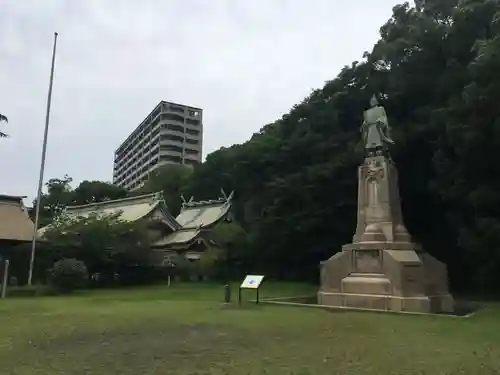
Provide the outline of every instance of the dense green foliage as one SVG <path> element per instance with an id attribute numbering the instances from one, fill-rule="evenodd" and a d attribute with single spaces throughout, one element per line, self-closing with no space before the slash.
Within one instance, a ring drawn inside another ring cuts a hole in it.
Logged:
<path id="1" fill-rule="evenodd" d="M 69 217 L 63 214 L 58 217 L 44 234 L 44 238 L 48 241 L 47 248 L 39 257 L 38 262 L 50 262 L 61 257 L 68 257 L 75 258 L 84 262 L 91 275 L 98 275 L 101 282 L 107 279 L 112 279 L 116 274 L 125 276 L 130 268 L 147 267 L 151 264 L 152 255 L 147 229 L 144 222 L 127 222 L 120 219 L 117 214 L 103 215 L 91 215 L 87 217 Z"/>
<path id="2" fill-rule="evenodd" d="M 248 240 L 248 235 L 242 227 L 238 223 L 232 222 L 219 222 L 210 232 L 208 238 L 214 244 L 210 250 L 202 256 L 202 262 L 201 266 L 202 274 L 206 274 L 203 271 L 208 269 L 208 274 L 213 278 L 225 281 L 229 279 L 239 279 L 248 272 L 247 266 L 254 255 L 250 250 Z"/>
<path id="3" fill-rule="evenodd" d="M 186 165 L 173 164 L 169 165 L 165 165 L 156 169 L 149 174 L 148 179 L 142 187 L 133 193 L 142 194 L 162 192 L 167 206 L 171 214 L 175 216 L 179 214 L 181 207 L 181 201 L 180 196 L 182 193 L 182 189 L 189 179 L 193 171 L 192 167 Z"/>
<path id="4" fill-rule="evenodd" d="M 52 287 L 60 292 L 69 293 L 75 291 L 75 290 L 84 288 L 88 283 L 89 277 L 87 268 L 83 262 L 72 258 L 62 258 L 56 262 L 50 272 L 50 276 L 49 280 Z"/>
<path id="5" fill-rule="evenodd" d="M 200 199 L 219 197 L 221 187 L 228 191 L 235 190 L 234 215 L 244 229 L 243 240 L 222 256 L 231 270 L 238 269 L 240 273 L 257 272 L 282 279 L 317 280 L 319 262 L 328 258 L 351 240 L 355 228 L 357 189 L 356 169 L 363 159 L 359 128 L 371 96 L 376 92 L 387 111 L 396 144 L 392 151 L 398 170 L 404 217 L 408 229 L 427 251 L 448 264 L 453 288 L 462 290 L 466 287 L 485 292 L 500 292 L 496 276 L 500 269 L 500 164 L 495 162 L 495 151 L 500 148 L 500 107 L 496 104 L 500 93 L 500 2 L 496 0 L 415 0 L 415 6 L 404 4 L 394 7 L 392 16 L 380 30 L 380 39 L 363 60 L 345 67 L 338 76 L 314 92 L 280 119 L 265 126 L 246 143 L 221 149 L 207 156 L 206 161 L 191 173 L 171 169 L 153 176 L 144 191 L 163 190 L 173 214 L 177 213 L 180 193 Z M 44 199 L 46 207 L 53 211 L 60 202 L 77 202 L 75 191 L 66 191 L 60 180 Z M 93 199 L 112 198 L 126 193 L 102 185 L 105 194 L 94 194 Z"/>
<path id="6" fill-rule="evenodd" d="M 449 265 L 453 286 L 459 289 L 470 283 L 478 290 L 500 289 L 495 277 L 500 268 L 500 168 L 493 155 L 500 146 L 500 108 L 497 103 L 500 92 L 500 9 L 498 0 L 419 0 L 413 8 L 407 4 L 395 6 L 392 17 L 380 30 L 381 38 L 364 60 L 344 68 L 337 77 L 311 95 L 276 122 L 265 126 L 245 144 L 221 149 L 207 156 L 206 162 L 195 170 L 187 190 L 199 198 L 215 196 L 220 188 L 237 191 L 236 217 L 249 232 L 249 244 L 252 255 L 246 267 L 281 278 L 316 278 L 318 263 L 340 250 L 341 245 L 350 241 L 355 227 L 356 201 L 356 167 L 362 160 L 359 129 L 362 115 L 373 93 L 378 93 L 388 113 L 396 144 L 393 153 L 400 175 L 400 187 L 406 224 L 416 239 L 430 252 Z"/>
<path id="7" fill-rule="evenodd" d="M 86 180 L 82 182 L 74 189 L 71 186 L 72 178 L 66 174 L 63 178 L 52 178 L 46 183 L 47 193 L 42 195 L 39 217 L 39 227 L 43 227 L 51 223 L 53 219 L 59 215 L 67 205 L 82 205 L 118 199 L 127 197 L 127 191 L 110 183 L 99 181 L 90 181 Z M 34 220 L 34 214 L 37 203 L 35 199 L 34 208 L 31 212 L 32 218 Z"/>

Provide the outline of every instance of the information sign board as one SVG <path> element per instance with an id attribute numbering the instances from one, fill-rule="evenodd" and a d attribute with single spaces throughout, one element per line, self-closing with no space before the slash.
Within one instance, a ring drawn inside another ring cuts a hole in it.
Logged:
<path id="1" fill-rule="evenodd" d="M 238 298 L 240 305 L 241 303 L 241 299 L 242 289 L 252 289 L 256 291 L 256 304 L 260 303 L 259 302 L 259 289 L 261 285 L 264 278 L 264 276 L 262 275 L 247 275 L 243 281 L 239 288 Z"/>
<path id="2" fill-rule="evenodd" d="M 264 276 L 262 275 L 247 275 L 241 285 L 240 288 L 251 289 L 258 289 L 264 278 Z"/>

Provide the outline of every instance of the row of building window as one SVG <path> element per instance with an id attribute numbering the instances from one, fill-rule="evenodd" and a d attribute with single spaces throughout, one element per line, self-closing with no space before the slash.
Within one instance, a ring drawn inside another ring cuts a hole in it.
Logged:
<path id="1" fill-rule="evenodd" d="M 147 158 L 154 158 L 150 163 L 152 165 L 156 164 L 155 158 L 159 151 L 171 151 L 180 153 L 189 156 L 199 156 L 199 152 L 200 151 L 188 148 L 183 148 L 178 146 L 172 145 L 160 145 L 160 147 L 151 154 L 138 155 L 129 161 L 126 168 L 119 168 L 115 169 L 115 176 L 117 179 L 121 179 L 129 168 L 131 166 L 135 164 L 143 164 L 147 163 Z M 160 158 L 165 157 L 171 157 L 168 155 L 161 155 Z M 198 161 L 193 161 L 196 163 Z M 179 158 L 179 162 L 181 161 Z"/>
<path id="2" fill-rule="evenodd" d="M 115 184 L 124 185 L 128 188 L 132 189 L 147 179 L 147 174 L 140 178 L 137 177 L 144 174 L 149 171 L 148 170 L 159 162 L 163 162 L 181 164 L 191 165 L 194 166 L 200 163 L 196 160 L 184 158 L 183 161 L 181 156 L 171 155 L 161 155 L 150 162 L 150 163 L 134 173 L 127 174 L 123 176 L 117 177 L 114 182 Z"/>
<path id="3" fill-rule="evenodd" d="M 139 149 L 142 149 L 140 153 L 132 158 L 122 157 L 120 158 L 115 156 L 115 167 L 118 172 L 121 172 L 121 170 L 126 169 L 136 161 L 138 157 L 142 157 L 151 149 L 156 145 L 154 144 L 145 146 L 146 143 L 150 141 L 150 139 L 145 139 L 138 143 L 130 153 L 131 155 L 135 151 L 139 151 Z M 198 145 L 200 140 L 184 137 L 179 135 L 167 134 L 161 134 L 159 140 L 160 144 L 163 141 L 171 141 L 193 145 Z M 184 129 L 178 125 L 168 124 L 162 124 L 162 127 L 166 126 L 169 130 L 178 131 L 182 133 Z M 191 129 L 185 129 L 187 134 L 195 136 L 199 135 L 199 131 Z"/>
<path id="4" fill-rule="evenodd" d="M 199 151 L 186 147 L 182 147 L 177 145 L 162 144 L 166 141 L 171 141 L 175 142 L 182 143 L 183 138 L 178 136 L 172 135 L 164 135 L 160 138 L 160 142 L 155 145 L 145 148 L 130 159 L 124 159 L 115 160 L 115 173 L 119 174 L 120 173 L 127 169 L 141 159 L 144 161 L 152 156 L 158 151 L 155 146 L 159 146 L 160 150 L 170 146 L 181 152 L 183 148 L 184 148 L 186 153 L 192 155 L 199 154 Z M 186 139 L 184 143 L 195 146 L 199 144 L 199 140 L 190 139 Z"/>
<path id="5" fill-rule="evenodd" d="M 160 119 L 161 120 L 170 120 L 185 123 L 191 125 L 198 126 L 200 125 L 200 121 L 199 119 L 195 119 L 185 118 L 182 116 L 177 114 L 167 113 L 165 114 L 161 114 Z M 155 123 L 153 123 L 154 127 Z"/>
<path id="6" fill-rule="evenodd" d="M 199 153 L 199 151 L 193 149 L 185 148 L 184 149 L 181 147 L 173 145 L 160 145 L 160 149 L 159 147 L 160 152 L 163 151 L 171 151 L 176 152 L 183 153 L 183 152 L 188 155 L 198 155 Z"/>
<path id="7" fill-rule="evenodd" d="M 121 154 L 126 153 L 130 146 L 130 143 L 134 143 L 134 141 L 142 136 L 144 131 L 150 127 L 154 127 L 160 119 L 170 119 L 197 126 L 201 124 L 200 119 L 192 119 L 181 116 L 174 113 L 162 113 L 166 112 L 186 113 L 186 109 L 189 117 L 201 117 L 201 111 L 192 109 L 188 109 L 174 104 L 162 103 L 162 105 L 157 107 L 130 136 L 117 151 L 117 154 Z M 162 114 L 159 118 L 160 112 Z"/>
<path id="8" fill-rule="evenodd" d="M 193 136 L 199 136 L 201 131 L 194 129 L 186 128 L 180 125 L 172 124 L 162 124 L 161 127 L 162 129 L 166 129 L 181 133 L 184 133 Z M 158 129 L 149 135 L 147 135 L 136 143 L 130 145 L 130 149 L 126 149 L 127 153 L 133 153 L 134 149 L 137 149 L 142 147 L 144 143 L 148 142 L 149 140 L 153 138 L 158 134 L 160 130 Z M 118 154 L 114 157 L 119 158 L 127 155 L 123 154 Z"/>

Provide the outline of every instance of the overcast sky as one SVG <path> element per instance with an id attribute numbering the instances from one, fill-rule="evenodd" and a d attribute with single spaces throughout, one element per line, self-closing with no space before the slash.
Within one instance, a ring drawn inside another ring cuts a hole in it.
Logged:
<path id="1" fill-rule="evenodd" d="M 0 193 L 29 196 L 25 203 L 30 205 L 37 188 L 54 30 L 59 33 L 45 180 L 69 174 L 77 182 L 88 179 L 112 181 L 113 151 L 144 118 L 161 99 L 204 108 L 204 155 L 224 146 L 243 142 L 264 125 L 277 119 L 316 88 L 335 77 L 343 66 L 361 58 L 364 50 L 370 50 L 377 39 L 380 26 L 388 19 L 397 0 L 86 0 L 0 0 L 0 113 L 9 117 L 9 123 L 0 125 L 12 138 L 0 140 L 1 177 Z"/>

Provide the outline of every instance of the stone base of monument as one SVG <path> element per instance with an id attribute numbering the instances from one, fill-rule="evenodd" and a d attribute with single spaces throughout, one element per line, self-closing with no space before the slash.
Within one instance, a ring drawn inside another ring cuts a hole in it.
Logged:
<path id="1" fill-rule="evenodd" d="M 321 264 L 321 285 L 318 295 L 318 304 L 337 307 L 358 308 L 391 311 L 430 313 L 454 312 L 454 299 L 448 292 L 447 277 L 447 270 L 445 265 L 427 253 L 420 252 L 416 244 L 409 242 L 367 242 L 345 245 L 340 253 L 336 254 Z"/>
<path id="2" fill-rule="evenodd" d="M 318 295 L 318 304 L 337 307 L 371 309 L 385 311 L 428 313 L 454 313 L 454 301 L 448 291 L 447 274 L 446 266 L 429 254 L 424 252 L 415 244 L 403 221 L 398 185 L 398 174 L 396 166 L 390 155 L 388 144 L 393 142 L 388 135 L 389 126 L 384 108 L 378 105 L 375 96 L 371 102 L 372 107 L 364 113 L 362 127 L 365 145 L 365 158 L 358 168 L 358 190 L 357 223 L 352 243 L 343 247 L 341 252 L 336 254 L 321 264 L 321 285 Z"/>

